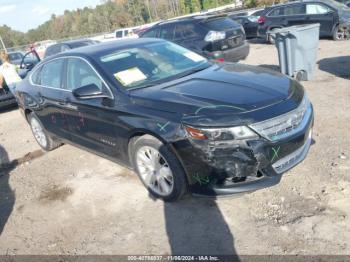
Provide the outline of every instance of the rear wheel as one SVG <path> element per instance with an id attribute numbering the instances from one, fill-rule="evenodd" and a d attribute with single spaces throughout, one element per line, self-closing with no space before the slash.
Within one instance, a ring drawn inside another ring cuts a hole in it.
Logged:
<path id="1" fill-rule="evenodd" d="M 167 146 L 157 139 L 149 135 L 140 136 L 136 141 L 133 142 L 131 155 L 133 164 L 140 179 L 144 185 L 152 195 L 165 201 L 175 201 L 181 198 L 186 191 L 187 185 L 183 169 L 176 156 L 169 150 Z"/>
<path id="2" fill-rule="evenodd" d="M 335 29 L 333 33 L 333 40 L 337 41 L 348 40 L 350 37 L 350 28 L 346 27 L 347 26 L 342 26 L 338 25 Z"/>
<path id="3" fill-rule="evenodd" d="M 50 151 L 58 147 L 62 143 L 60 143 L 52 138 L 50 136 L 43 127 L 40 121 L 33 112 L 28 117 L 28 119 L 31 129 L 36 140 L 40 147 L 46 151 Z"/>
<path id="4" fill-rule="evenodd" d="M 269 35 L 268 33 L 267 38 L 267 42 L 270 44 L 275 44 L 275 40 L 270 33 Z"/>

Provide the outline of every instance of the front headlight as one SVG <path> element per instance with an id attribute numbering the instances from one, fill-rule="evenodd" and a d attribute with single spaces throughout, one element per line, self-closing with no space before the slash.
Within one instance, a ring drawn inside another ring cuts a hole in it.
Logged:
<path id="1" fill-rule="evenodd" d="M 254 131 L 249 128 L 245 126 L 241 126 L 226 128 L 197 128 L 186 126 L 185 127 L 186 131 L 190 138 L 198 140 L 222 141 L 232 140 L 237 139 L 235 140 L 244 139 L 249 139 L 258 138 L 258 136 Z"/>

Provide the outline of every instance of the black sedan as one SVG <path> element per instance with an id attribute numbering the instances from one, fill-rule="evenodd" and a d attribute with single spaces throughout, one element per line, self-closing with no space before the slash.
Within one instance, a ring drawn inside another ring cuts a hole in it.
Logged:
<path id="1" fill-rule="evenodd" d="M 257 16 L 245 16 L 229 15 L 230 18 L 235 21 L 242 25 L 245 31 L 245 33 L 247 38 L 256 38 L 257 36 L 257 32 L 259 24 L 258 21 L 259 17 Z"/>
<path id="2" fill-rule="evenodd" d="M 51 57 L 37 65 L 15 91 L 21 110 L 28 122 L 39 145 L 46 150 L 51 150 L 65 142 L 82 147 L 135 169 L 146 188 L 155 196 L 168 201 L 178 200 L 186 191 L 201 195 L 225 195 L 264 188 L 278 183 L 283 173 L 296 165 L 305 158 L 311 144 L 311 130 L 313 122 L 313 108 L 303 88 L 299 83 L 279 73 L 252 66 L 230 63 L 213 64 L 201 56 L 175 44 L 163 40 L 147 38 L 112 42 L 76 49 Z"/>

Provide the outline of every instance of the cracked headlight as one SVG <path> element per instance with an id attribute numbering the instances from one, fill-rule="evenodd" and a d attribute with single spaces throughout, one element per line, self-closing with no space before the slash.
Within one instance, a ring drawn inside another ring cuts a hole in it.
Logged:
<path id="1" fill-rule="evenodd" d="M 241 126 L 226 128 L 197 128 L 186 126 L 185 127 L 185 128 L 189 137 L 193 139 L 200 140 L 220 141 L 224 141 L 238 139 L 249 139 L 258 138 L 258 135 L 251 129 L 245 126 Z"/>

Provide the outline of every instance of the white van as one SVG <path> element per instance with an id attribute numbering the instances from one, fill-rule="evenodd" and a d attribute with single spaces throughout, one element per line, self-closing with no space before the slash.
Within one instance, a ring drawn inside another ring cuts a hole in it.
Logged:
<path id="1" fill-rule="evenodd" d="M 138 38 L 138 36 L 135 32 L 135 30 L 139 27 L 134 27 L 130 28 L 127 28 L 119 29 L 115 31 L 115 38 L 119 39 L 126 38 Z"/>

